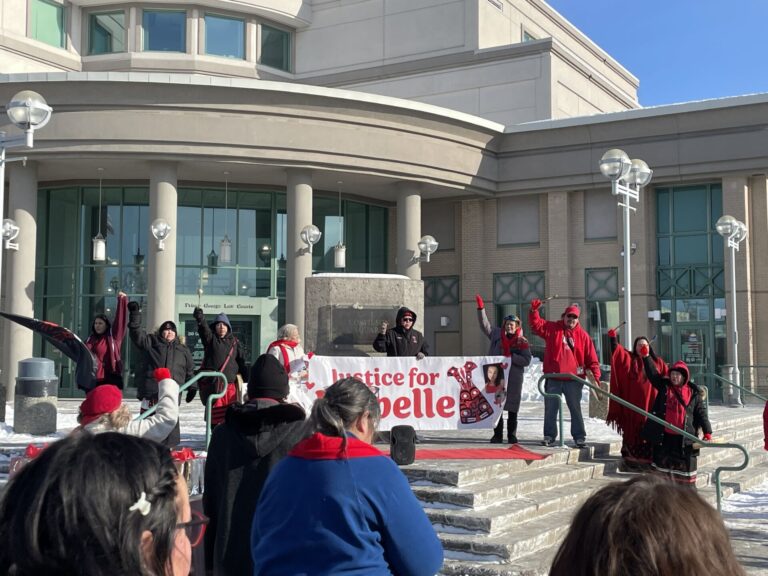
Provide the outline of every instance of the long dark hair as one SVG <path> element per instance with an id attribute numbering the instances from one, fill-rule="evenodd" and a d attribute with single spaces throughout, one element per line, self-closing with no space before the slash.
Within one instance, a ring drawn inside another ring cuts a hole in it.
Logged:
<path id="1" fill-rule="evenodd" d="M 319 432 L 326 435 L 344 438 L 342 445 L 342 451 L 346 446 L 346 432 L 357 419 L 368 411 L 375 431 L 380 418 L 380 409 L 376 395 L 360 379 L 349 377 L 337 381 L 326 389 L 324 396 L 315 401 L 307 425 L 309 433 Z"/>
<path id="2" fill-rule="evenodd" d="M 91 328 L 90 337 L 98 337 L 104 335 L 109 335 L 111 328 L 111 322 L 108 317 L 104 314 L 96 314 L 92 322 Z M 106 323 L 106 327 L 105 332 L 101 335 L 97 334 L 95 330 L 95 320 L 100 319 Z"/>
<path id="3" fill-rule="evenodd" d="M 657 476 L 643 475 L 626 482 L 616 482 L 597 491 L 584 503 L 574 518 L 568 533 L 557 552 L 549 574 L 555 576 L 655 576 L 663 575 L 698 576 L 709 574 L 740 576 L 745 575 L 732 550 L 728 533 L 722 519 L 714 508 L 688 487 L 677 485 L 671 481 Z"/>
<path id="4" fill-rule="evenodd" d="M 0 504 L 0 574 L 63 576 L 77 575 L 94 576 L 162 576 L 171 572 L 171 559 L 177 523 L 177 471 L 167 449 L 152 441 L 117 433 L 92 434 L 80 431 L 54 443 L 20 471 L 8 485 Z M 128 509 L 140 499 L 142 491 L 152 506 L 147 516 Z M 146 531 L 152 532 L 151 554 L 142 548 L 142 534 Z"/>

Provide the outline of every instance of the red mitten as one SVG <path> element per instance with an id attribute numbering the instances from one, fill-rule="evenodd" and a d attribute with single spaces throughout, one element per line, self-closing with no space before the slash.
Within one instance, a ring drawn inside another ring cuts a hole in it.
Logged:
<path id="1" fill-rule="evenodd" d="M 534 299 L 531 303 L 531 310 L 534 311 L 538 311 L 538 310 L 542 305 L 542 301 L 539 299 Z"/>
<path id="2" fill-rule="evenodd" d="M 709 433 L 705 434 L 704 433 L 703 440 L 710 442 L 712 439 L 712 435 Z"/>
<path id="3" fill-rule="evenodd" d="M 615 338 L 616 338 L 617 333 L 615 332 L 617 331 L 613 329 L 609 329 L 607 333 L 608 337 L 612 339 Z"/>
<path id="4" fill-rule="evenodd" d="M 484 309 L 484 302 L 480 294 L 476 294 L 475 299 L 476 299 L 477 309 L 480 310 Z"/>
<path id="5" fill-rule="evenodd" d="M 155 377 L 156 382 L 160 382 L 162 380 L 171 378 L 171 374 L 168 368 L 160 367 L 162 368 L 156 368 L 153 373 L 154 379 Z"/>
<path id="6" fill-rule="evenodd" d="M 645 357 L 649 356 L 650 352 L 650 347 L 646 344 L 645 344 L 640 347 L 639 352 L 640 356 L 644 358 Z"/>

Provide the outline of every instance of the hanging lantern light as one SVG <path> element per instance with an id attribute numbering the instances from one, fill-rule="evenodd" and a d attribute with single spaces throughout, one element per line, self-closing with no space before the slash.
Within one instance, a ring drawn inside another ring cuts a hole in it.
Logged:
<path id="1" fill-rule="evenodd" d="M 339 214 L 338 218 L 339 228 L 339 242 L 334 247 L 334 268 L 342 268 L 342 269 L 346 267 L 346 248 L 343 242 L 343 234 L 344 230 L 342 218 L 342 212 L 341 189 L 342 181 L 337 181 L 338 189 L 338 198 Z"/>
<path id="2" fill-rule="evenodd" d="M 225 179 L 225 234 L 220 243 L 220 248 L 219 259 L 222 264 L 229 264 L 232 260 L 232 243 L 228 236 L 228 176 L 229 172 L 224 171 Z"/>
<path id="3" fill-rule="evenodd" d="M 99 176 L 99 206 L 97 215 L 98 225 L 98 233 L 92 240 L 92 259 L 96 262 L 104 262 L 106 259 L 106 241 L 104 237 L 101 233 L 102 201 L 102 178 L 103 168 L 98 168 Z"/>

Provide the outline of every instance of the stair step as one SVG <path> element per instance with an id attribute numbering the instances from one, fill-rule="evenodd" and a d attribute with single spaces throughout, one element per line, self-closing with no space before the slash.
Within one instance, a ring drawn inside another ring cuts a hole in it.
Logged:
<path id="1" fill-rule="evenodd" d="M 414 493 L 428 508 L 430 502 L 474 509 L 510 500 L 516 497 L 558 486 L 563 486 L 603 475 L 603 465 L 598 463 L 579 463 L 556 465 L 512 475 L 507 475 L 466 487 L 448 487 L 437 485 L 425 486 L 417 485 L 412 487 Z"/>

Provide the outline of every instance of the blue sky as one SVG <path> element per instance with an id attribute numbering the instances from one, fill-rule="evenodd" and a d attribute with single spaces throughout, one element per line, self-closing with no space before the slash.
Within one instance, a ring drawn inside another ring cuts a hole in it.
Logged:
<path id="1" fill-rule="evenodd" d="M 768 22 L 768 0 L 603 0 L 545 0 L 640 80 L 639 99 L 642 106 L 649 106 L 762 92 L 768 92 L 768 44 L 766 40 L 766 26 Z"/>

